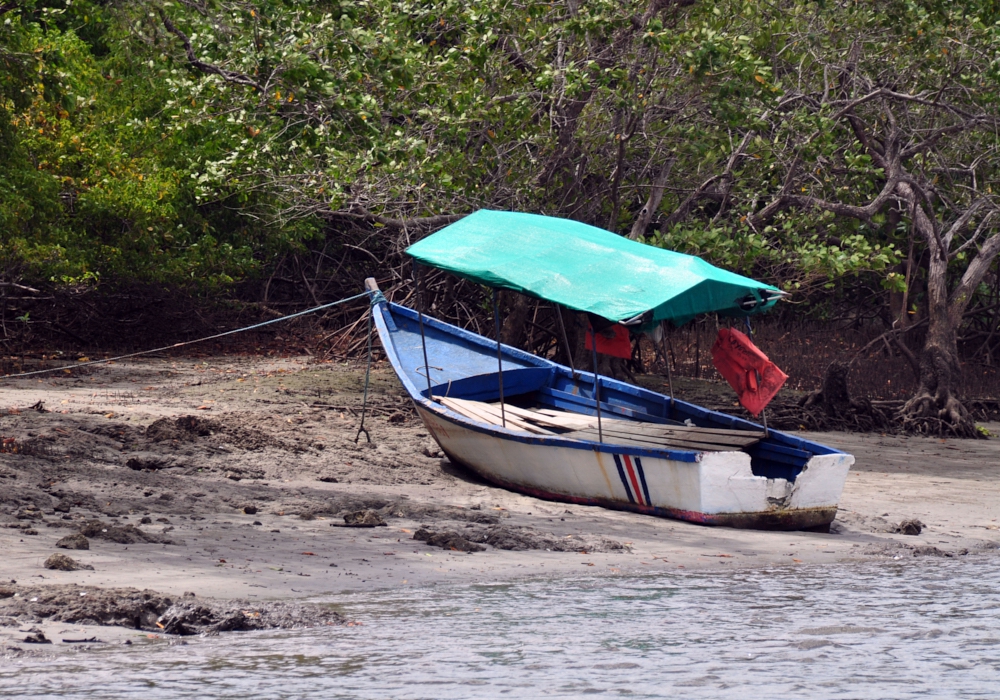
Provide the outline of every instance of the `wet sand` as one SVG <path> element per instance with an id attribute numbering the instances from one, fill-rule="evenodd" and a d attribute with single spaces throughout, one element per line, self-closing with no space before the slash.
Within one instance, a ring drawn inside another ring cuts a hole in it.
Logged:
<path id="1" fill-rule="evenodd" d="M 94 586 L 72 590 L 82 599 L 109 588 L 149 589 L 166 598 L 203 601 L 267 612 L 279 601 L 330 602 L 345 591 L 585 573 L 600 576 L 679 569 L 839 563 L 862 559 L 987 554 L 1000 549 L 1000 440 L 976 441 L 832 433 L 807 435 L 857 455 L 831 534 L 751 531 L 713 528 L 628 513 L 544 501 L 492 487 L 445 460 L 417 418 L 388 366 L 377 367 L 371 393 L 374 412 L 366 419 L 372 442 L 356 442 L 364 367 L 313 363 L 307 358 L 280 359 L 213 357 L 151 360 L 0 383 L 0 429 L 7 452 L 0 455 L 0 589 L 0 644 L 24 639 L 26 629 L 51 616 L 28 604 L 40 586 Z M 475 553 L 445 550 L 412 538 L 421 529 L 483 543 Z M 370 528 L 340 528 L 346 514 L 366 509 L 375 510 L 387 525 Z M 58 551 L 94 569 L 60 571 L 43 568 L 47 558 Z M 89 523 L 89 550 L 59 549 L 55 543 Z M 82 613 L 72 623 L 46 622 L 58 648 L 61 630 L 89 631 Z M 919 536 L 891 532 L 902 520 L 916 518 L 926 525 Z M 286 624 L 311 624 L 308 613 Z"/>

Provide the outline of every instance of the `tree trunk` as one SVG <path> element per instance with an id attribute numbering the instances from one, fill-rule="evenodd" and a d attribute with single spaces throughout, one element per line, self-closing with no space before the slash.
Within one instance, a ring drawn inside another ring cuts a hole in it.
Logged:
<path id="1" fill-rule="evenodd" d="M 974 421 L 957 396 L 962 371 L 957 348 L 957 333 L 969 295 L 960 284 L 951 299 L 948 292 L 948 244 L 951 233 L 942 237 L 925 211 L 914 189 L 907 183 L 901 183 L 898 189 L 910 204 L 915 230 L 921 234 L 928 247 L 926 294 L 928 321 L 928 331 L 920 359 L 920 381 L 917 393 L 901 408 L 899 416 L 905 429 L 921 433 L 971 438 L 978 435 Z M 979 274 L 971 265 L 965 276 Z"/>
<path id="2" fill-rule="evenodd" d="M 932 313 L 931 324 L 924 347 L 920 356 L 920 383 L 917 393 L 901 408 L 900 417 L 905 429 L 926 434 L 947 435 L 970 438 L 979 437 L 974 421 L 957 396 L 962 374 L 956 342 L 957 330 L 949 317 L 938 318 Z"/>
<path id="3" fill-rule="evenodd" d="M 525 296 L 516 292 L 502 291 L 500 295 L 501 309 L 507 308 L 503 316 L 501 330 L 501 342 L 522 349 L 526 336 L 526 331 L 532 310 L 532 300 Z"/>

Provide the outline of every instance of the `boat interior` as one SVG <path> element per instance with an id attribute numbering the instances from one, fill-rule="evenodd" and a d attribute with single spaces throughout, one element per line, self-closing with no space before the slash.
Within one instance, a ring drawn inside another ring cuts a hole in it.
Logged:
<path id="1" fill-rule="evenodd" d="M 496 342 L 424 315 L 422 340 L 418 314 L 410 308 L 388 303 L 382 316 L 401 370 L 418 393 L 476 422 L 508 428 L 537 437 L 547 436 L 656 450 L 704 452 L 709 451 L 743 451 L 750 455 L 753 474 L 793 481 L 812 455 L 834 451 L 777 431 L 765 431 L 763 427 L 746 420 L 713 411 L 604 376 L 600 377 L 600 431 L 593 373 L 573 370 L 508 346 L 502 346 L 502 406 Z"/>

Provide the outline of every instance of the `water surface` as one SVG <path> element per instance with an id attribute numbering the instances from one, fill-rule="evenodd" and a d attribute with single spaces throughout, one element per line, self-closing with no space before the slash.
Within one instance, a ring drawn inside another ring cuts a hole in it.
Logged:
<path id="1" fill-rule="evenodd" d="M 854 565 L 533 580 L 487 585 L 441 586 L 338 596 L 340 609 L 364 626 L 231 635 L 191 639 L 184 646 L 111 647 L 52 658 L 0 662 L 0 696 L 71 698 L 379 698 L 421 699 L 515 697 L 573 698 L 587 696 L 645 698 L 1000 698 L 1000 558 L 971 556 L 959 559 L 882 561 Z"/>

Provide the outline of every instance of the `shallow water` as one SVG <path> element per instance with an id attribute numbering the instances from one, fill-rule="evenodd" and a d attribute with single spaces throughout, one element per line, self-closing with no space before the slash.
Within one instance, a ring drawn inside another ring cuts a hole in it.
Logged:
<path id="1" fill-rule="evenodd" d="M 79 698 L 385 698 L 578 697 L 586 695 L 638 698 L 979 698 L 1000 697 L 1000 557 L 968 557 L 957 560 L 882 561 L 853 565 L 522 581 L 492 585 L 445 586 L 348 595 L 337 599 L 344 612 L 364 626 L 236 635 L 191 640 L 184 646 L 114 647 L 53 657 L 0 662 L 0 696 Z"/>

